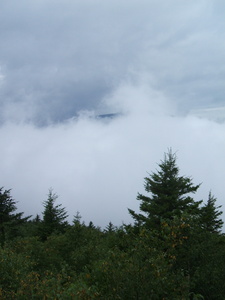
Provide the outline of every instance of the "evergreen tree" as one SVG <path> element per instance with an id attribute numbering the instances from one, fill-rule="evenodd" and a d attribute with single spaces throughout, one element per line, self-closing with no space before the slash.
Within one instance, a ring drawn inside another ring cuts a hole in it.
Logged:
<path id="1" fill-rule="evenodd" d="M 65 208 L 61 207 L 62 205 L 63 204 L 58 204 L 56 205 L 55 203 L 58 197 L 55 193 L 54 194 L 51 188 L 49 191 L 48 198 L 45 202 L 44 200 L 44 205 L 43 220 L 40 228 L 41 230 L 41 234 L 43 239 L 45 239 L 50 235 L 55 232 L 55 233 L 60 232 L 64 232 L 65 228 L 69 224 L 65 221 L 68 216 L 66 210 L 65 212 Z"/>
<path id="2" fill-rule="evenodd" d="M 80 227 L 78 226 L 84 225 L 83 221 L 81 224 L 82 215 L 81 217 L 79 210 L 78 212 L 77 210 L 75 217 L 74 215 L 73 223 L 74 225 Z"/>
<path id="3" fill-rule="evenodd" d="M 115 232 L 116 230 L 116 228 L 111 221 L 110 221 L 106 227 L 106 230 L 105 228 L 104 232 L 109 233 Z"/>
<path id="4" fill-rule="evenodd" d="M 150 193 L 150 197 L 143 195 L 139 193 L 136 199 L 140 201 L 140 211 L 143 213 L 138 213 L 128 208 L 130 214 L 134 218 L 136 225 L 143 225 L 148 228 L 158 228 L 162 219 L 167 219 L 171 220 L 175 217 L 180 217 L 184 212 L 194 216 L 199 213 L 199 205 L 202 201 L 195 202 L 189 194 L 197 191 L 200 185 L 193 185 L 191 178 L 182 176 L 179 176 L 179 169 L 176 164 L 176 155 L 170 150 L 165 155 L 163 161 L 159 164 L 160 170 L 151 174 L 145 178 L 145 190 Z"/>
<path id="5" fill-rule="evenodd" d="M 16 205 L 16 201 L 12 198 L 10 194 L 10 190 L 4 190 L 3 192 L 3 188 L 4 187 L 0 188 L 0 243 L 3 245 L 8 234 L 9 238 L 10 238 L 16 235 L 18 231 L 19 227 L 17 226 L 22 224 L 31 216 L 23 218 L 23 216 L 22 218 L 23 212 L 19 213 L 14 213 L 17 209 Z"/>
<path id="6" fill-rule="evenodd" d="M 90 221 L 88 226 L 89 227 L 87 228 L 94 229 L 96 228 L 92 221 Z"/>
<path id="7" fill-rule="evenodd" d="M 221 209 L 221 204 L 220 206 L 216 206 L 216 200 L 217 200 L 209 191 L 209 194 L 207 202 L 201 209 L 201 216 L 200 220 L 201 222 L 202 228 L 212 233 L 218 232 L 222 229 L 223 223 L 222 219 L 218 217 L 222 215 L 222 211 L 219 211 L 220 207 Z"/>

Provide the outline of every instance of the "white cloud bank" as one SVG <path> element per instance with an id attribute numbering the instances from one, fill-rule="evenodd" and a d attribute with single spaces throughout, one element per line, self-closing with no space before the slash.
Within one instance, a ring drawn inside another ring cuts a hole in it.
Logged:
<path id="1" fill-rule="evenodd" d="M 170 101 L 159 92 L 151 89 L 145 81 L 137 83 L 124 83 L 109 96 L 105 100 L 105 105 L 112 111 L 122 113 L 117 117 L 111 120 L 96 119 L 82 115 L 77 119 L 72 119 L 67 122 L 41 128 L 26 123 L 5 123 L 0 128 L 1 145 L 0 150 L 1 163 L 0 172 L 0 185 L 7 189 L 12 187 L 12 195 L 18 202 L 19 211 L 24 211 L 26 215 L 39 213 L 43 210 L 42 203 L 47 197 L 48 190 L 51 186 L 59 196 L 58 202 L 65 206 L 70 216 L 71 220 L 78 210 L 86 222 L 93 221 L 95 225 L 106 226 L 110 220 L 116 225 L 131 221 L 126 208 L 138 209 L 139 204 L 136 200 L 137 192 L 144 192 L 143 185 L 143 179 L 149 172 L 154 171 L 169 146 L 177 153 L 181 175 L 192 176 L 195 184 L 203 183 L 195 197 L 196 201 L 202 199 L 206 200 L 210 189 L 217 198 L 219 204 L 225 205 L 224 191 L 225 165 L 224 161 L 225 145 L 225 123 L 219 123 L 189 115 L 185 116 L 180 116 Z"/>
<path id="2" fill-rule="evenodd" d="M 12 195 L 18 201 L 18 208 L 28 214 L 40 213 L 50 187 L 60 196 L 58 200 L 68 210 L 71 220 L 78 210 L 86 222 L 91 220 L 97 225 L 104 226 L 110 221 L 117 225 L 131 221 L 126 207 L 138 209 L 137 192 L 143 192 L 143 178 L 154 169 L 169 147 L 177 152 L 181 173 L 193 177 L 195 183 L 203 182 L 196 199 L 207 199 L 210 188 L 218 199 L 218 204 L 225 204 L 223 187 L 225 175 L 224 153 L 225 147 L 224 99 L 224 68 L 225 36 L 224 1 L 137 0 L 121 1 L 90 0 L 36 1 L 21 0 L 17 3 L 6 0 L 2 0 L 0 6 L 0 37 L 2 46 L 0 50 L 0 131 L 1 147 L 0 186 L 12 189 Z M 79 118 L 64 121 L 84 109 L 92 109 L 99 112 L 120 113 L 117 118 L 110 120 L 92 118 L 95 112 L 81 113 Z M 33 124 L 46 125 L 38 128 Z"/>

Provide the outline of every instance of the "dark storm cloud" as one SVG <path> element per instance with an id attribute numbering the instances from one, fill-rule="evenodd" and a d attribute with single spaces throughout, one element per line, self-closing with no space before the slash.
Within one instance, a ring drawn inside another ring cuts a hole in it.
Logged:
<path id="1" fill-rule="evenodd" d="M 0 9 L 0 36 L 1 40 L 0 59 L 1 72 L 4 77 L 0 88 L 1 98 L 1 111 L 0 115 L 2 122 L 10 119 L 32 121 L 41 123 L 66 119 L 73 116 L 79 110 L 94 108 L 99 109 L 98 105 L 105 96 L 111 93 L 126 77 L 132 77 L 134 72 L 139 74 L 146 73 L 153 78 L 151 84 L 157 89 L 161 90 L 173 99 L 178 104 L 181 111 L 188 111 L 190 108 L 221 104 L 224 100 L 223 93 L 223 87 L 225 72 L 223 61 L 225 50 L 225 22 L 221 11 L 224 7 L 224 2 L 200 1 L 134 1 L 85 1 L 31 1 L 23 0 L 17 3 L 13 1 L 2 1 Z"/>

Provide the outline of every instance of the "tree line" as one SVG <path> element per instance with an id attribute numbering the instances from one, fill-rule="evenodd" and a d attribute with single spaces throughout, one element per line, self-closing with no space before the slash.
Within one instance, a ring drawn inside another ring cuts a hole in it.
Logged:
<path id="1" fill-rule="evenodd" d="M 149 174 L 144 180 L 146 194 L 138 194 L 139 208 L 138 213 L 129 207 L 128 212 L 135 221 L 131 224 L 124 224 L 115 227 L 111 222 L 103 229 L 97 227 L 91 222 L 87 225 L 83 222 L 79 213 L 75 214 L 72 224 L 68 223 L 66 209 L 56 202 L 58 197 L 50 188 L 47 200 L 43 201 L 43 211 L 42 215 L 24 217 L 24 213 L 17 213 L 16 201 L 11 197 L 11 190 L 0 189 L 0 299 L 108 299 L 175 300 L 185 299 L 225 300 L 225 237 L 222 231 L 223 224 L 221 206 L 217 206 L 216 199 L 210 191 L 206 202 L 194 200 L 193 196 L 198 190 L 200 185 L 193 185 L 192 178 L 179 175 L 176 156 L 170 149 L 158 165 L 158 170 Z"/>

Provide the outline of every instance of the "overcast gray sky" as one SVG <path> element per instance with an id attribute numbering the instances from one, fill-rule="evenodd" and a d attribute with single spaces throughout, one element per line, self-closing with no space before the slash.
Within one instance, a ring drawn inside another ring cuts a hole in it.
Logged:
<path id="1" fill-rule="evenodd" d="M 40 213 L 50 186 L 59 196 L 59 200 L 73 217 L 78 210 L 87 222 L 91 220 L 97 225 L 104 226 L 110 221 L 117 225 L 130 220 L 126 208 L 138 208 L 136 197 L 138 191 L 143 193 L 143 179 L 148 172 L 154 171 L 168 146 L 177 152 L 181 175 L 191 175 L 196 183 L 203 182 L 196 199 L 206 198 L 210 188 L 218 199 L 218 204 L 225 204 L 223 188 L 225 173 L 225 101 L 224 97 L 225 79 L 225 2 L 206 0 L 192 1 L 178 0 L 158 1 L 148 0 L 130 1 L 82 0 L 48 0 L 22 1 L 2 0 L 0 4 L 0 127 L 1 149 L 0 186 L 12 189 L 12 194 L 19 202 L 17 206 L 27 214 Z M 115 119 L 97 119 L 93 116 L 105 113 L 120 113 Z"/>

